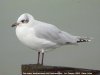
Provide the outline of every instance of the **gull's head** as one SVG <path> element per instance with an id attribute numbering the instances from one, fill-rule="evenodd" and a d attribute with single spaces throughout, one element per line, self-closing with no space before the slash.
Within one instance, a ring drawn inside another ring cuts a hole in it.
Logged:
<path id="1" fill-rule="evenodd" d="M 25 13 L 21 15 L 18 19 L 16 23 L 12 24 L 12 27 L 14 27 L 24 24 L 26 24 L 33 21 L 34 19 L 32 15 L 27 13 Z"/>

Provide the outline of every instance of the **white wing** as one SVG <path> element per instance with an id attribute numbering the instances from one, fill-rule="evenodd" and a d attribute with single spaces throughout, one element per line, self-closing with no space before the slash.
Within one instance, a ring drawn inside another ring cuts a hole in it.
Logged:
<path id="1" fill-rule="evenodd" d="M 36 21 L 35 25 L 36 24 L 35 26 L 34 24 L 34 28 L 36 33 L 35 33 L 37 37 L 48 40 L 61 45 L 63 44 L 67 44 L 76 43 L 76 39 L 77 41 L 76 36 L 73 36 L 66 32 L 62 31 L 55 26 L 50 24 L 44 23 L 45 22 Z"/>

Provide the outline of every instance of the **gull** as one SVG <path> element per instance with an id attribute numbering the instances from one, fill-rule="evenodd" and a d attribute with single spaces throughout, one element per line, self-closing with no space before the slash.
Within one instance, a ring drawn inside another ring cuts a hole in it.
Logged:
<path id="1" fill-rule="evenodd" d="M 61 30 L 54 25 L 39 21 L 35 19 L 34 18 L 31 14 L 27 13 L 23 13 L 25 14 L 22 14 L 14 24 L 12 24 L 12 27 L 16 27 L 16 35 L 19 40 L 25 45 L 33 50 L 36 50 L 38 53 L 38 57 L 37 64 L 40 64 L 40 54 L 42 54 L 41 65 L 43 65 L 44 55 L 45 52 L 56 48 L 61 46 L 68 45 L 73 45 L 78 44 L 82 42 L 87 42 L 91 41 L 91 38 L 87 37 L 76 36 L 72 35 L 67 32 Z"/>

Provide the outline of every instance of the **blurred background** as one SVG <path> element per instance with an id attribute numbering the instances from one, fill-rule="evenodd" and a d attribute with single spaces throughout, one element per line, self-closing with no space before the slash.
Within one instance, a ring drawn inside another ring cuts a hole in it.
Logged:
<path id="1" fill-rule="evenodd" d="M 0 0 L 0 75 L 20 75 L 21 73 L 21 65 L 24 64 L 33 64 L 37 63 L 37 52 L 34 51 L 28 48 L 21 43 L 17 38 L 15 34 L 15 28 L 11 28 L 11 26 L 17 19 L 20 15 L 24 13 L 28 13 L 32 14 L 35 18 L 36 19 L 45 22 L 50 23 L 55 25 L 59 28 L 70 33 L 74 35 L 89 36 L 95 38 L 91 41 L 93 42 L 85 43 L 83 43 L 77 46 L 75 45 L 74 47 L 73 45 L 69 46 L 64 46 L 53 51 L 49 52 L 45 54 L 44 64 L 46 65 L 59 66 L 73 67 L 80 68 L 93 69 L 100 70 L 100 0 Z"/>

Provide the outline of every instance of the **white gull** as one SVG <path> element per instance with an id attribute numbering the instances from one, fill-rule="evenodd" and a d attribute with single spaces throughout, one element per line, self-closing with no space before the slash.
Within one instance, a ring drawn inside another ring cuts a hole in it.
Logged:
<path id="1" fill-rule="evenodd" d="M 21 15 L 18 19 L 16 23 L 12 24 L 12 27 L 16 27 L 16 34 L 19 40 L 24 44 L 30 48 L 34 50 L 38 51 L 38 59 L 37 64 L 39 64 L 40 54 L 41 52 L 42 54 L 42 59 L 41 64 L 43 65 L 44 52 L 45 52 L 51 49 L 54 49 L 61 46 L 66 45 L 72 45 L 77 44 L 83 42 L 87 42 L 91 41 L 91 38 L 87 37 L 75 36 L 70 34 L 66 32 L 61 30 L 55 26 L 54 25 L 43 22 L 36 20 L 35 20 L 33 16 L 27 13 L 25 13 Z"/>

